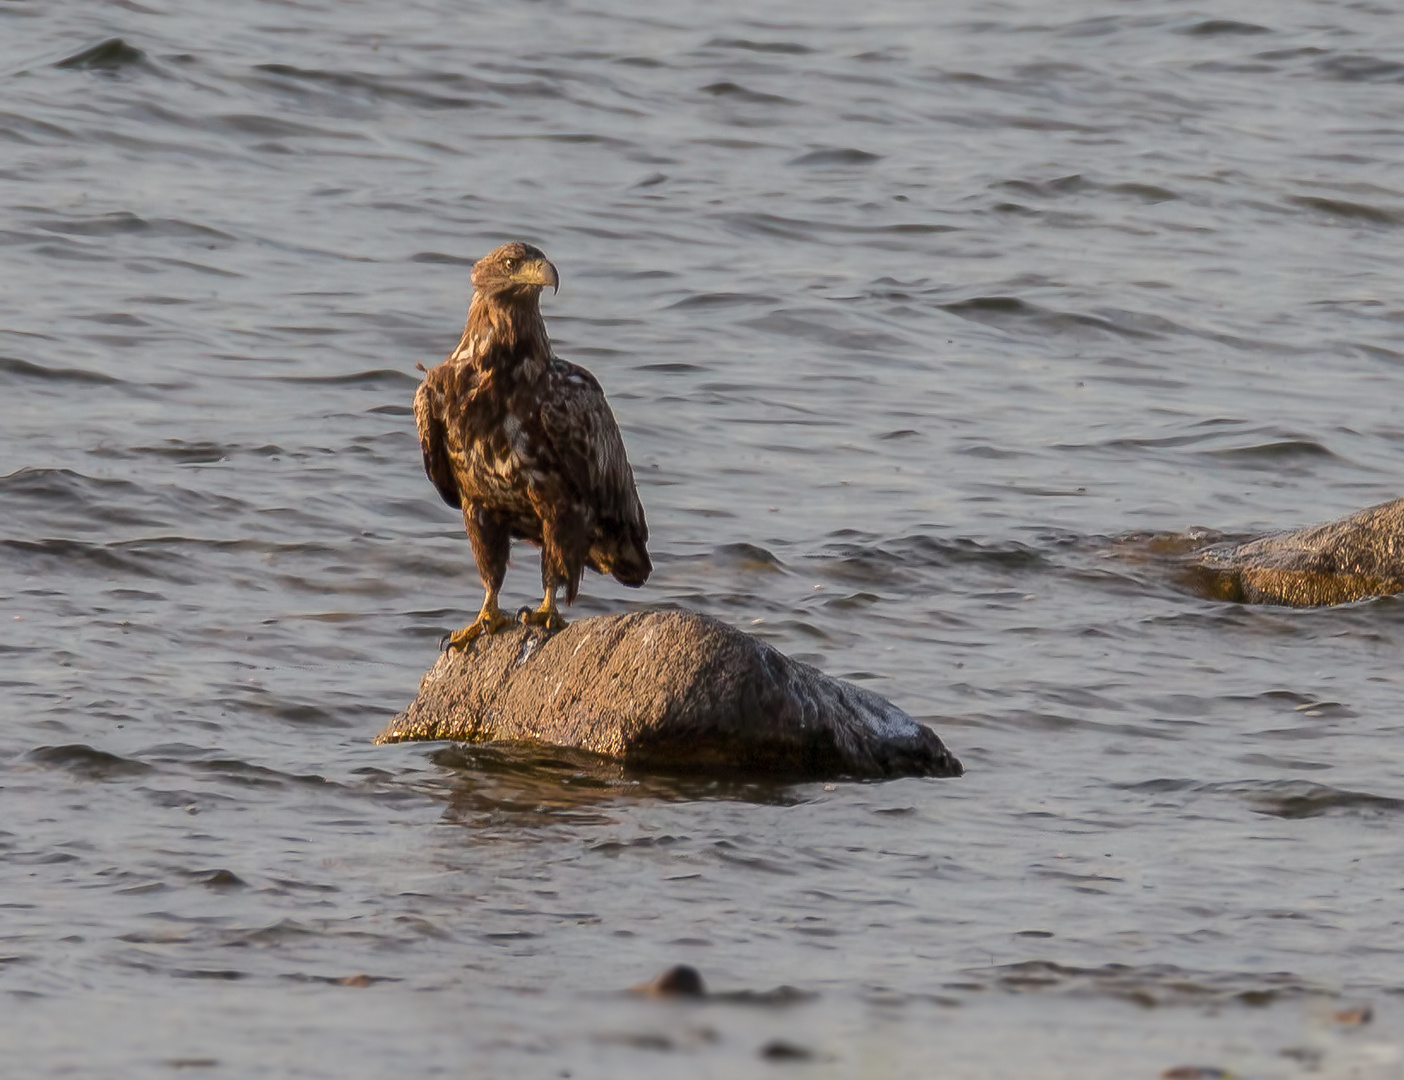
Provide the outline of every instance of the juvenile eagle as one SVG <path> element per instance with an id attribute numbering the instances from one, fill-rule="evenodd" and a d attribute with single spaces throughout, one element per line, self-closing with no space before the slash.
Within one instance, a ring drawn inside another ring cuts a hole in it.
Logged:
<path id="1" fill-rule="evenodd" d="M 450 635 L 448 648 L 461 650 L 482 633 L 493 633 L 511 621 L 497 606 L 513 537 L 540 546 L 544 598 L 539 610 L 522 612 L 522 621 L 555 630 L 565 625 L 556 607 L 556 589 L 565 586 L 567 604 L 575 600 L 585 565 L 635 588 L 645 583 L 653 567 L 646 549 L 648 529 L 618 426 L 599 383 L 586 369 L 554 356 L 538 304 L 542 287 L 559 288 L 556 268 L 537 247 L 513 241 L 475 262 L 470 278 L 474 289 L 464 333 L 447 360 L 428 370 L 414 397 L 414 410 L 426 473 L 445 502 L 460 509 L 486 595 L 476 622 Z"/>

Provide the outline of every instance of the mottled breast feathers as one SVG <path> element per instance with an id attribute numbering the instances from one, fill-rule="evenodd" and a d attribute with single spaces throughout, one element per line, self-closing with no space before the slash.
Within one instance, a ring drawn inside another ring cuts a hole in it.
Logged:
<path id="1" fill-rule="evenodd" d="M 469 363 L 450 360 L 429 370 L 415 395 L 414 409 L 425 471 L 443 500 L 454 509 L 479 509 L 502 516 L 512 535 L 536 543 L 543 543 L 543 517 L 575 520 L 585 530 L 583 560 L 598 571 L 612 574 L 627 584 L 641 584 L 652 568 L 646 554 L 647 525 L 621 434 L 600 383 L 586 369 L 553 356 L 538 367 L 539 379 L 521 379 L 519 369 L 480 370 Z"/>

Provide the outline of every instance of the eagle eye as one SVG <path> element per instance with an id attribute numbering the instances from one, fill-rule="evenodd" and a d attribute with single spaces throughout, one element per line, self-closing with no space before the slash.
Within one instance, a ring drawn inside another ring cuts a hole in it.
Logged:
<path id="1" fill-rule="evenodd" d="M 504 262 L 504 267 L 509 273 L 514 272 L 518 264 L 518 260 L 515 258 L 507 258 Z"/>

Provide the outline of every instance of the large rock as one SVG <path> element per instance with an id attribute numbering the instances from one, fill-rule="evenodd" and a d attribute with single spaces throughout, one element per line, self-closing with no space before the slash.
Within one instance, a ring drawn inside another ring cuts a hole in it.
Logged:
<path id="1" fill-rule="evenodd" d="M 1215 544 L 1196 553 L 1190 567 L 1192 582 L 1199 591 L 1216 599 L 1304 607 L 1338 604 L 1366 598 L 1404 592 L 1404 498 L 1374 506 L 1328 524 L 1275 534 L 1239 544 Z"/>
<path id="2" fill-rule="evenodd" d="M 686 612 L 654 611 L 579 620 L 550 637 L 540 628 L 517 627 L 478 639 L 463 653 L 444 653 L 421 681 L 417 699 L 376 737 L 379 744 L 411 740 L 536 740 L 622 758 L 629 765 L 648 769 L 756 774 L 789 778 L 959 776 L 964 770 L 934 732 L 876 694 L 828 676 L 713 618 Z"/>

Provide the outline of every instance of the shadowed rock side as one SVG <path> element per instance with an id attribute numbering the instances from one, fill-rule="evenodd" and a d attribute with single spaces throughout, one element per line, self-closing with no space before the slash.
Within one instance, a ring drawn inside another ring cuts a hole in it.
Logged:
<path id="1" fill-rule="evenodd" d="M 411 740 L 535 740 L 619 757 L 634 767 L 805 778 L 962 775 L 962 766 L 933 732 L 878 695 L 826 675 L 717 620 L 692 613 L 656 611 L 578 620 L 550 637 L 539 627 L 516 627 L 477 639 L 464 653 L 445 653 L 422 679 L 416 700 L 375 738 L 379 744 Z"/>
<path id="2" fill-rule="evenodd" d="M 1366 598 L 1404 592 L 1404 498 L 1371 507 L 1331 523 L 1267 536 L 1242 544 L 1217 544 L 1196 552 L 1189 570 L 1190 584 L 1203 595 L 1222 600 L 1303 607 L 1333 605 Z"/>

